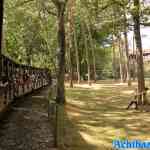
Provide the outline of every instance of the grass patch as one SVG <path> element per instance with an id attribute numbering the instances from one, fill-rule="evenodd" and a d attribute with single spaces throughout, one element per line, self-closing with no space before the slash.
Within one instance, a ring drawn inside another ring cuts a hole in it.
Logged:
<path id="1" fill-rule="evenodd" d="M 112 145 L 112 140 L 117 139 L 124 139 L 126 138 L 130 140 L 134 139 L 143 140 L 150 140 L 150 133 L 149 135 L 150 128 L 149 123 L 150 125 L 150 113 L 139 112 L 134 110 L 130 110 L 128 111 L 125 109 L 132 97 L 131 94 L 134 89 L 135 84 L 129 88 L 126 84 L 122 84 L 111 82 L 99 82 L 98 84 L 94 84 L 90 87 L 85 84 L 80 85 L 76 85 L 73 89 L 67 87 L 67 93 L 66 91 L 67 99 L 67 104 L 65 110 L 65 127 L 66 131 L 64 140 L 69 150 L 96 150 L 111 149 Z"/>

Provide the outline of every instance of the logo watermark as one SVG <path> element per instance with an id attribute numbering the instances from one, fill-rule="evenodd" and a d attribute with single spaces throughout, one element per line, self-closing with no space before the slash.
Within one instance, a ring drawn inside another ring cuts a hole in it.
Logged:
<path id="1" fill-rule="evenodd" d="M 150 141 L 146 141 L 134 140 L 128 141 L 130 140 L 113 140 L 112 145 L 113 143 L 113 148 L 120 149 L 150 149 Z"/>

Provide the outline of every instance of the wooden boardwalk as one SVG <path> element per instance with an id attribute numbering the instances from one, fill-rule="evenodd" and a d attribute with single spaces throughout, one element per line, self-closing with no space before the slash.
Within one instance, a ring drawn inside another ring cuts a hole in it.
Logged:
<path id="1" fill-rule="evenodd" d="M 39 90 L 30 95 L 29 95 L 17 100 L 17 102 L 11 107 L 11 111 L 8 114 L 0 123 L 0 150 L 53 150 L 54 140 L 51 128 L 50 121 L 48 120 L 47 111 L 47 104 L 48 104 L 46 99 L 48 92 L 48 87 L 41 90 Z"/>

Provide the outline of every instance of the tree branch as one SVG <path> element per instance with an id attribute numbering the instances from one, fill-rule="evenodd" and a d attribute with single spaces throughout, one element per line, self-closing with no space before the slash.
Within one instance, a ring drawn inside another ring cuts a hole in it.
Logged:
<path id="1" fill-rule="evenodd" d="M 59 0 L 51 0 L 54 4 L 57 8 L 59 4 Z"/>
<path id="2" fill-rule="evenodd" d="M 46 8 L 47 13 L 53 15 L 53 16 L 57 16 L 57 14 L 55 12 L 51 11 Z"/>
<path id="3" fill-rule="evenodd" d="M 141 22 L 140 25 L 142 25 L 146 27 L 150 27 L 150 22 L 144 23 L 145 22 Z"/>

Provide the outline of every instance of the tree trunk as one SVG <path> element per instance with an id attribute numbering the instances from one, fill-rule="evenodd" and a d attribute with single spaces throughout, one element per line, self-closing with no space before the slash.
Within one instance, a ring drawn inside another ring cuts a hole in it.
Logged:
<path id="1" fill-rule="evenodd" d="M 120 38 L 120 45 L 121 53 L 122 57 L 121 55 L 122 67 L 123 79 L 123 83 L 125 83 L 127 78 L 127 74 L 126 67 L 125 59 L 126 55 L 123 50 L 124 50 L 124 42 L 121 38 L 121 35 Z"/>
<path id="2" fill-rule="evenodd" d="M 28 65 L 31 66 L 31 65 L 32 59 L 31 61 L 32 57 L 31 59 L 32 54 L 32 50 L 31 49 L 33 48 L 29 49 L 29 47 L 26 51 L 26 55 L 27 59 L 26 60 Z"/>
<path id="3" fill-rule="evenodd" d="M 59 103 L 63 103 L 61 104 L 65 103 L 65 87 L 64 83 L 65 69 L 65 53 L 66 49 L 65 32 L 65 13 L 64 15 L 65 9 L 65 5 L 64 3 L 60 3 L 57 5 L 58 13 L 58 59 L 57 57 L 58 61 L 58 65 L 57 68 L 58 66 L 57 73 L 57 90 L 56 101 Z"/>
<path id="4" fill-rule="evenodd" d="M 70 0 L 71 6 L 71 13 L 72 15 L 71 16 L 72 20 L 71 18 L 72 22 L 72 26 L 73 40 L 75 53 L 76 61 L 76 66 L 77 72 L 78 84 L 79 84 L 81 80 L 80 71 L 80 66 L 79 53 L 77 41 L 77 37 L 75 25 L 75 20 L 74 22 L 75 18 L 76 4 L 76 0 Z"/>
<path id="5" fill-rule="evenodd" d="M 2 42 L 3 36 L 2 38 L 3 32 L 3 18 L 4 4 L 4 0 L 1 0 L 0 5 L 0 76 L 1 78 L 2 68 Z"/>
<path id="6" fill-rule="evenodd" d="M 85 31 L 84 25 L 82 22 L 82 27 L 84 42 L 85 49 L 86 53 L 85 51 L 86 55 L 87 68 L 88 76 L 88 84 L 91 85 L 91 71 L 90 62 L 89 55 L 89 51 L 87 43 L 87 37 Z"/>
<path id="7" fill-rule="evenodd" d="M 68 29 L 69 33 L 68 31 L 69 39 L 68 37 L 69 43 L 69 50 L 68 48 L 69 52 L 69 67 L 70 83 L 70 87 L 73 88 L 73 73 L 74 75 L 73 70 L 73 59 L 74 61 L 73 57 L 74 49 L 73 45 L 74 39 L 74 10 L 75 0 L 70 0 L 68 3 Z"/>
<path id="8" fill-rule="evenodd" d="M 119 47 L 119 56 L 120 70 L 120 79 L 123 84 L 123 59 L 122 61 L 123 57 L 123 53 L 121 43 L 121 36 L 119 34 L 118 38 L 119 42 L 118 41 Z"/>
<path id="9" fill-rule="evenodd" d="M 74 43 L 76 56 L 76 61 L 77 69 L 78 83 L 79 85 L 81 80 L 80 71 L 80 65 L 79 54 L 77 42 L 77 38 L 75 28 L 74 26 Z"/>
<path id="10" fill-rule="evenodd" d="M 94 81 L 96 82 L 96 66 L 95 53 L 95 49 L 92 37 L 91 31 L 89 26 L 87 23 L 87 27 L 89 34 L 90 43 L 92 51 L 93 65 Z"/>
<path id="11" fill-rule="evenodd" d="M 117 78 L 116 67 L 116 56 L 115 45 L 114 36 L 113 34 L 112 41 L 112 45 L 113 43 L 112 48 L 112 63 L 113 73 L 112 71 L 113 75 L 113 77 L 116 81 Z"/>
<path id="12" fill-rule="evenodd" d="M 137 80 L 136 79 L 136 67 L 135 56 L 133 59 L 132 62 L 133 60 L 133 81 Z M 134 56 L 136 55 L 135 50 L 135 45 L 134 34 L 133 37 L 133 56 Z"/>
<path id="13" fill-rule="evenodd" d="M 3 28 L 3 15 L 4 7 L 3 9 L 4 5 L 4 0 L 1 0 L 0 7 L 0 56 L 2 53 L 2 42 Z"/>
<path id="14" fill-rule="evenodd" d="M 126 60 L 126 64 L 127 78 L 128 86 L 131 86 L 131 81 L 130 68 L 129 55 L 128 41 L 127 32 L 124 32 L 125 44 Z"/>
<path id="15" fill-rule="evenodd" d="M 135 40 L 136 44 L 137 54 L 137 70 L 138 86 L 138 93 L 141 93 L 145 91 L 145 84 L 144 73 L 143 58 L 142 44 L 141 40 L 140 25 L 140 1 L 138 0 L 134 0 L 134 7 L 138 9 L 133 13 L 134 29 Z M 138 104 L 145 104 L 147 103 L 146 96 L 144 96 L 143 102 L 141 96 L 138 96 Z"/>
<path id="16" fill-rule="evenodd" d="M 128 86 L 131 86 L 131 81 L 130 68 L 129 55 L 129 50 L 128 41 L 127 28 L 127 22 L 126 15 L 124 12 L 124 33 L 125 45 L 126 59 L 126 64 L 127 74 L 127 78 Z"/>
<path id="17" fill-rule="evenodd" d="M 73 62 L 72 51 L 72 45 L 71 36 L 69 40 L 68 54 L 69 56 L 68 55 L 69 61 L 69 74 L 70 84 L 70 88 L 73 88 L 73 65 L 72 60 Z"/>
<path id="18" fill-rule="evenodd" d="M 98 21 L 99 8 L 99 0 L 95 0 L 94 2 L 94 6 L 95 10 L 94 8 L 95 11 L 96 21 Z"/>

